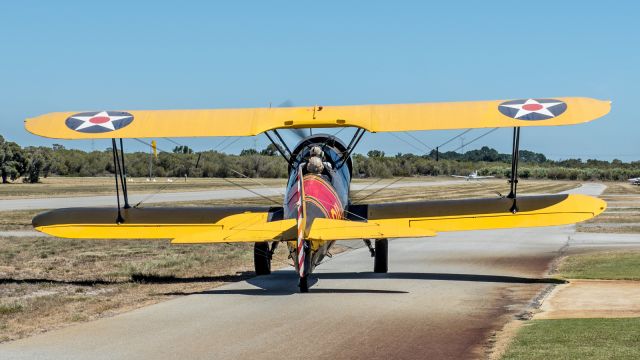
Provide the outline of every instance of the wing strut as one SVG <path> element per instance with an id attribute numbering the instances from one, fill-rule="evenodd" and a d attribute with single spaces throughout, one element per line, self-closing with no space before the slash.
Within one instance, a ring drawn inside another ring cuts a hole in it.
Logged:
<path id="1" fill-rule="evenodd" d="M 343 166 L 346 162 L 346 161 L 350 156 L 352 152 L 360 141 L 366 130 L 361 128 L 358 128 L 354 134 L 345 152 L 342 156 L 339 161 L 339 164 L 335 168 L 339 168 Z"/>
<path id="2" fill-rule="evenodd" d="M 274 133 L 278 138 L 280 142 L 281 143 L 276 143 L 273 138 L 269 135 L 268 131 L 263 132 L 271 142 L 276 148 L 277 150 L 285 160 L 288 163 L 289 167 L 292 167 L 292 155 L 291 151 L 286 144 L 276 129 L 272 130 Z M 288 155 L 284 153 L 283 148 L 287 151 Z"/>
<path id="3" fill-rule="evenodd" d="M 124 139 L 120 138 L 120 150 L 121 158 L 120 177 L 121 183 L 123 190 L 124 201 L 125 203 L 124 207 L 125 209 L 129 209 L 131 207 L 128 200 L 127 173 L 126 175 L 125 157 L 124 152 L 123 140 Z"/>
<path id="4" fill-rule="evenodd" d="M 510 192 L 507 198 L 513 199 L 513 203 L 510 211 L 514 214 L 518 212 L 518 208 L 516 202 L 517 194 L 518 172 L 519 153 L 520 131 L 520 127 L 514 127 L 513 133 L 512 148 L 512 155 L 511 174 L 509 182 L 510 184 Z"/>
<path id="5" fill-rule="evenodd" d="M 112 149 L 114 164 L 114 173 L 116 189 L 118 215 L 116 221 L 119 224 L 124 222 L 124 219 L 121 214 L 120 197 L 120 186 L 122 189 L 124 204 L 124 209 L 128 209 L 131 208 L 128 199 L 126 172 L 124 154 L 123 140 L 120 137 L 120 151 L 118 150 L 115 138 L 112 138 Z M 120 181 L 120 185 L 119 187 L 118 181 Z"/>
<path id="6" fill-rule="evenodd" d="M 124 222 L 124 220 L 121 214 L 120 198 L 119 189 L 118 178 L 119 170 L 118 172 L 119 166 L 119 162 L 117 154 L 117 150 L 115 138 L 112 138 L 112 149 L 114 164 L 114 172 L 116 192 L 117 204 L 118 213 L 117 215 L 116 224 L 120 224 Z"/>

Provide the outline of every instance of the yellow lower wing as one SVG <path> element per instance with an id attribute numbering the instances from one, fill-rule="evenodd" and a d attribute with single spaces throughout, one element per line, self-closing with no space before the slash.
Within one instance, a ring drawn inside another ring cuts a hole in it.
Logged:
<path id="1" fill-rule="evenodd" d="M 350 212 L 360 214 L 367 222 L 316 218 L 307 231 L 306 238 L 315 241 L 325 241 L 370 238 L 424 237 L 433 236 L 438 232 L 544 226 L 571 224 L 587 220 L 603 212 L 607 204 L 599 199 L 583 195 L 546 195 L 522 197 L 517 199 L 518 213 L 509 212 L 514 200 L 506 198 L 411 202 L 407 203 L 374 204 L 350 208 Z M 172 239 L 175 244 L 229 242 L 287 241 L 296 238 L 296 223 L 294 219 L 272 221 L 281 216 L 282 208 L 248 207 L 223 208 L 156 208 L 123 210 L 124 223 L 115 223 L 117 210 L 104 208 L 83 208 L 54 210 L 36 216 L 32 223 L 37 230 L 57 237 L 93 239 Z"/>
<path id="2" fill-rule="evenodd" d="M 434 231 L 423 228 L 412 227 L 405 225 L 393 224 L 373 221 L 365 222 L 316 218 L 313 222 L 307 238 L 311 240 L 323 241 L 338 240 L 365 239 L 399 238 L 404 237 L 428 237 L 437 235 Z"/>
<path id="3" fill-rule="evenodd" d="M 545 226 L 572 224 L 593 218 L 605 210 L 606 204 L 603 200 L 583 195 L 546 195 L 521 197 L 517 199 L 518 212 L 514 214 L 509 211 L 513 203 L 512 199 L 504 198 L 455 200 L 381 204 L 368 205 L 367 212 L 367 218 L 381 225 L 428 229 L 438 232 Z"/>
<path id="4" fill-rule="evenodd" d="M 287 219 L 272 222 L 252 224 L 250 225 L 240 225 L 223 230 L 212 230 L 185 235 L 177 237 L 170 242 L 173 244 L 188 244 L 211 243 L 242 242 L 282 241 L 294 239 L 296 234 L 296 219 Z"/>
<path id="5" fill-rule="evenodd" d="M 33 219 L 33 224 L 36 230 L 58 237 L 67 238 L 92 239 L 164 239 L 185 238 L 199 234 L 225 233 L 227 237 L 233 234 L 242 234 L 244 241 L 266 241 L 265 237 L 272 228 L 274 223 L 285 224 L 281 222 L 270 222 L 270 217 L 275 211 L 266 207 L 229 207 L 227 208 L 149 208 L 139 209 L 133 208 L 121 211 L 125 222 L 117 224 L 115 220 L 117 216 L 117 210 L 108 208 L 74 208 L 53 210 L 40 214 Z M 258 231 L 261 226 L 265 227 L 267 233 Z M 255 231 L 248 231 L 251 227 Z"/>

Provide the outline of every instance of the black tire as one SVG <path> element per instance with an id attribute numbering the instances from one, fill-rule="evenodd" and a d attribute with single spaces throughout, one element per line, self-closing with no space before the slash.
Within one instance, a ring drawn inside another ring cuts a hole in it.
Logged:
<path id="1" fill-rule="evenodd" d="M 256 275 L 267 275 L 271 274 L 271 260 L 269 244 L 268 242 L 256 242 L 254 246 L 254 266 Z"/>
<path id="2" fill-rule="evenodd" d="M 303 276 L 305 277 L 300 277 L 299 282 L 300 293 L 307 293 L 309 292 L 308 281 L 308 275 Z"/>
<path id="3" fill-rule="evenodd" d="M 374 270 L 375 273 L 388 273 L 388 239 L 381 239 L 375 241 L 375 247 Z"/>

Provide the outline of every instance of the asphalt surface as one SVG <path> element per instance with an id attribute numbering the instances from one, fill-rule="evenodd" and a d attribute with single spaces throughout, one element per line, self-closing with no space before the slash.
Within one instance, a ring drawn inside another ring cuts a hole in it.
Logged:
<path id="1" fill-rule="evenodd" d="M 573 226 L 446 233 L 427 239 L 402 239 L 389 242 L 389 274 L 372 274 L 373 262 L 366 249 L 362 248 L 337 255 L 318 268 L 309 294 L 297 294 L 296 274 L 290 269 L 178 298 L 113 317 L 76 325 L 21 340 L 0 345 L 0 359 L 227 359 L 250 358 L 273 359 L 289 358 L 418 359 L 459 359 L 483 357 L 488 338 L 513 317 L 524 314 L 532 300 L 551 283 L 543 278 L 554 258 L 571 247 L 640 247 L 640 236 L 620 236 L 593 234 L 576 234 Z M 591 193 L 603 189 L 583 187 L 578 192 Z"/>
<path id="2" fill-rule="evenodd" d="M 282 196 L 284 187 L 259 187 L 257 188 L 248 188 L 252 191 L 244 189 L 229 189 L 194 191 L 150 193 L 129 193 L 129 201 L 132 205 L 144 200 L 144 203 L 156 203 L 209 200 L 220 200 L 249 198 L 261 196 Z M 77 207 L 87 207 L 116 206 L 115 193 L 112 195 L 56 197 L 0 199 L 0 211 L 15 210 L 50 209 Z M 465 180 L 445 180 L 441 181 L 401 181 L 392 184 L 388 182 L 370 185 L 364 184 L 351 184 L 352 191 L 359 191 L 366 187 L 364 195 L 370 190 L 380 189 L 387 186 L 391 188 L 435 186 L 459 184 Z"/>

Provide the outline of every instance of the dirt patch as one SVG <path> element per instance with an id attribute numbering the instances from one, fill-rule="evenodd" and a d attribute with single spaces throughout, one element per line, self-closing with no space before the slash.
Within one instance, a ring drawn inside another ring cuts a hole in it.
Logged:
<path id="1" fill-rule="evenodd" d="M 491 350 L 487 357 L 490 360 L 497 360 L 501 359 L 508 349 L 510 344 L 517 334 L 520 329 L 526 322 L 522 320 L 514 320 L 508 322 L 502 329 L 493 336 Z"/>
<path id="2" fill-rule="evenodd" d="M 586 280 L 572 280 L 569 284 L 557 286 L 550 294 L 540 308 L 541 312 L 537 313 L 533 318 L 538 319 L 581 318 L 605 318 L 636 317 L 640 316 L 640 282 L 636 281 Z"/>

